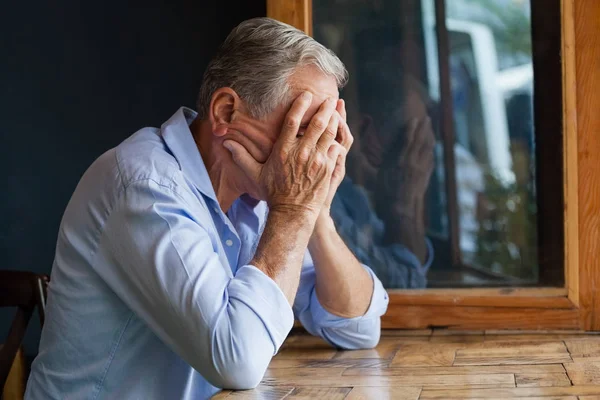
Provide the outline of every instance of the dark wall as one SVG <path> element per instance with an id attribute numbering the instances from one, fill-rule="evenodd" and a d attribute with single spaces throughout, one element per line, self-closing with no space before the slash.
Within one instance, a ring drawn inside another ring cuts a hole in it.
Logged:
<path id="1" fill-rule="evenodd" d="M 50 273 L 58 227 L 64 209 L 80 177 L 95 158 L 143 126 L 160 126 L 181 104 L 193 107 L 204 69 L 220 43 L 234 26 L 248 18 L 266 15 L 265 0 L 205 1 L 147 0 L 143 2 L 110 0 L 98 2 L 57 0 L 59 1 L 7 2 L 0 14 L 0 173 L 0 269 L 16 269 Z M 39 335 L 39 326 L 34 319 L 26 341 L 28 353 L 34 352 Z M 3 340 L 12 315 L 4 310 L 0 315 L 0 344 Z"/>

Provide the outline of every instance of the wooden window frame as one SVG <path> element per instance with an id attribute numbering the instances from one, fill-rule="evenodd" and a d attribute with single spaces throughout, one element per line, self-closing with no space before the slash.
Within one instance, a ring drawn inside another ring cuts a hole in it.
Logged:
<path id="1" fill-rule="evenodd" d="M 384 328 L 418 329 L 436 327 L 483 330 L 489 329 L 584 330 L 600 330 L 600 295 L 596 289 L 600 284 L 600 114 L 597 110 L 600 103 L 600 38 L 597 34 L 597 22 L 600 18 L 600 2 L 596 0 L 561 0 L 562 99 L 563 223 L 562 248 L 564 252 L 564 287 L 461 289 L 390 290 L 390 307 L 381 322 Z M 308 33 L 312 34 L 312 0 L 267 0 L 267 16 L 289 23 Z"/>

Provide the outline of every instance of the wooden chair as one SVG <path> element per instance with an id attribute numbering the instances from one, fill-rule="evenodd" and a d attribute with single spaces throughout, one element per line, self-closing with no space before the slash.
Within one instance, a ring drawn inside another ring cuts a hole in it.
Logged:
<path id="1" fill-rule="evenodd" d="M 34 310 L 37 306 L 42 326 L 45 318 L 45 311 L 46 291 L 49 280 L 48 276 L 36 274 L 29 272 L 0 270 L 0 307 L 15 307 L 17 310 L 9 331 L 8 336 L 0 349 L 0 394 L 3 390 L 8 376 L 25 334 L 27 326 L 30 320 Z"/>

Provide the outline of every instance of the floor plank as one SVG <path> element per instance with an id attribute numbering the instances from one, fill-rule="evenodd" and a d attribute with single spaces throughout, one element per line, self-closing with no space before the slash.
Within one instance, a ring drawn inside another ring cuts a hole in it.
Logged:
<path id="1" fill-rule="evenodd" d="M 341 387 L 326 388 L 310 387 L 298 387 L 300 388 L 295 388 L 289 396 L 285 397 L 285 399 L 308 399 L 306 400 L 322 399 L 341 400 L 345 399 L 348 394 L 351 390 L 351 388 Z"/>
<path id="2" fill-rule="evenodd" d="M 338 352 L 334 358 L 339 360 L 340 359 L 391 359 L 402 346 L 406 343 L 410 343 L 419 338 L 415 337 L 404 337 L 397 340 L 382 340 L 380 344 L 374 349 L 358 350 Z"/>
<path id="3" fill-rule="evenodd" d="M 343 372 L 345 371 L 345 368 L 301 368 L 295 369 L 289 368 L 271 369 L 269 368 L 265 374 L 265 378 L 282 379 L 290 379 L 308 377 L 320 379 L 341 377 Z M 296 386 L 295 384 L 290 386 Z"/>
<path id="4" fill-rule="evenodd" d="M 262 385 L 253 390 L 243 391 L 221 391 L 210 399 L 215 400 L 226 399 L 231 400 L 278 400 L 286 398 L 295 389 L 292 387 L 276 387 L 262 386 Z"/>
<path id="5" fill-rule="evenodd" d="M 597 361 L 593 362 L 580 362 L 569 364 L 564 364 L 568 375 L 574 386 L 575 385 L 587 385 L 600 384 L 600 362 Z"/>
<path id="6" fill-rule="evenodd" d="M 542 387 L 565 386 L 571 386 L 571 381 L 565 372 L 555 373 L 539 373 L 536 368 L 535 372 L 528 372 L 515 374 L 515 378 L 517 387 Z"/>
<path id="7" fill-rule="evenodd" d="M 406 345 L 401 347 L 396 353 L 391 364 L 393 366 L 410 366 L 414 367 L 421 366 L 451 366 L 454 362 L 457 345 L 449 344 L 443 344 L 429 343 L 431 344 L 413 345 Z"/>
<path id="8" fill-rule="evenodd" d="M 529 397 L 512 397 L 508 398 L 504 397 L 500 398 L 494 397 L 472 398 L 469 400 L 508 400 L 506 399 L 515 400 L 579 400 L 583 397 L 571 396 L 546 396 L 540 397 L 536 396 L 532 397 L 528 396 Z"/>
<path id="9" fill-rule="evenodd" d="M 511 365 L 489 366 L 464 366 L 442 367 L 388 367 L 370 368 L 366 367 L 354 368 L 348 368 L 341 374 L 347 376 L 380 376 L 435 375 L 458 375 L 481 374 L 525 374 L 533 372 L 544 375 L 563 374 L 566 372 L 561 364 L 550 364 L 548 365 L 538 365 L 534 366 L 528 365 Z"/>
<path id="10" fill-rule="evenodd" d="M 541 398 L 545 397 L 549 397 L 593 395 L 600 395 L 600 386 L 581 386 L 559 387 L 523 388 L 479 389 L 445 390 L 439 390 L 423 389 L 420 398 L 424 400 L 433 399 L 438 399 L 442 400 L 451 399 L 503 399 L 524 398 L 537 397 Z"/>
<path id="11" fill-rule="evenodd" d="M 324 360 L 328 360 L 333 358 L 336 354 L 338 352 L 334 349 L 327 350 L 323 349 L 313 349 L 307 348 L 305 349 L 285 349 L 277 354 L 274 358 L 275 360 L 292 359 Z"/>
<path id="12" fill-rule="evenodd" d="M 322 374 L 300 375 L 291 373 L 286 369 L 275 369 L 269 371 L 269 376 L 263 379 L 263 385 L 281 386 L 344 387 L 379 386 L 406 386 L 413 387 L 454 389 L 473 388 L 495 388 L 502 387 L 506 388 L 515 386 L 513 374 L 454 375 L 432 375 L 410 376 L 340 376 L 335 373 L 331 375 Z"/>
<path id="13" fill-rule="evenodd" d="M 564 341 L 570 354 L 575 358 L 581 358 L 600 357 L 600 337 L 584 337 L 576 339 L 569 339 Z"/>
<path id="14" fill-rule="evenodd" d="M 453 365 L 460 366 L 476 366 L 505 365 L 525 365 L 548 364 L 556 364 L 569 363 L 573 360 L 567 355 L 552 355 L 554 354 L 547 355 L 541 354 L 543 355 L 530 355 L 526 357 L 520 356 L 484 357 L 486 356 L 474 357 L 457 356 Z"/>
<path id="15" fill-rule="evenodd" d="M 354 387 L 345 400 L 371 400 L 375 399 L 380 400 L 417 400 L 421 392 L 422 388 L 404 387 Z"/>
<path id="16" fill-rule="evenodd" d="M 389 366 L 390 361 L 385 359 L 371 359 L 367 358 L 361 359 L 355 359 L 351 358 L 349 359 L 312 360 L 306 359 L 273 359 L 269 366 L 270 369 L 283 368 L 360 368 L 375 369 L 387 367 Z"/>
<path id="17" fill-rule="evenodd" d="M 556 364 L 573 362 L 563 342 L 549 342 L 545 343 L 533 342 L 518 342 L 497 342 L 489 343 L 487 342 L 467 347 L 457 350 L 454 365 L 497 365 L 520 364 L 530 365 L 541 364 Z"/>

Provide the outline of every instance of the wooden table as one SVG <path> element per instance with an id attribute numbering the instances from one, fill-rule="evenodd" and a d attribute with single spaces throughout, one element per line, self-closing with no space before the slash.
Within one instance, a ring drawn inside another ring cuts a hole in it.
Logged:
<path id="1" fill-rule="evenodd" d="M 379 346 L 373 350 L 337 351 L 319 339 L 305 335 L 290 336 L 274 360 L 260 386 L 256 390 L 234 392 L 224 391 L 216 395 L 213 399 L 374 399 L 378 400 L 457 399 L 534 399 L 585 400 L 600 399 L 600 336 L 575 332 L 501 332 L 495 331 L 457 332 L 445 330 L 426 331 L 384 331 Z"/>

